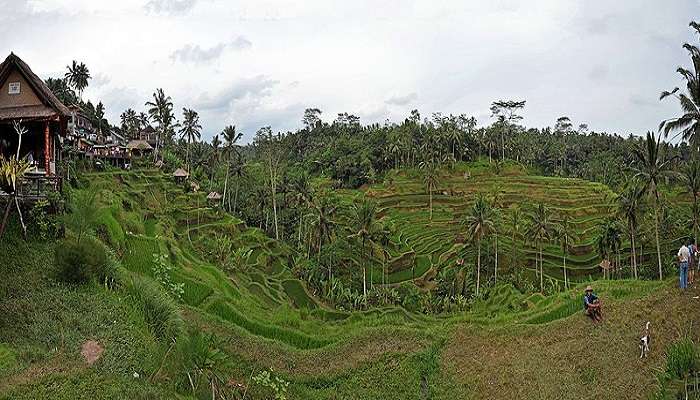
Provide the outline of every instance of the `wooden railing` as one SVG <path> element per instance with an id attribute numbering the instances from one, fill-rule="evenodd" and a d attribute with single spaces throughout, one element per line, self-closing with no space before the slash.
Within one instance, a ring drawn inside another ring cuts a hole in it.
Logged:
<path id="1" fill-rule="evenodd" d="M 26 174 L 17 184 L 17 196 L 22 200 L 36 200 L 46 198 L 49 193 L 56 193 L 62 191 L 62 178 L 59 176 L 51 176 Z M 0 190 L 0 196 L 7 195 Z"/>

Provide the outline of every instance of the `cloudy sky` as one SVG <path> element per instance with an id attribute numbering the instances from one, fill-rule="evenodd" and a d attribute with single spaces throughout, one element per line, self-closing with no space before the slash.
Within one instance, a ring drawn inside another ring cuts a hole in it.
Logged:
<path id="1" fill-rule="evenodd" d="M 0 0 L 0 58 L 13 50 L 42 77 L 61 76 L 72 59 L 87 63 L 94 78 L 84 97 L 105 102 L 112 123 L 127 106 L 140 111 L 155 89 L 161 87 L 172 97 L 179 115 L 182 107 L 192 107 L 201 113 L 205 139 L 220 131 L 225 125 L 236 124 L 249 140 L 259 127 L 270 124 L 275 131 L 298 128 L 305 107 L 321 108 L 325 120 L 332 120 L 338 112 L 358 114 L 364 122 L 400 121 L 415 107 L 425 116 L 437 112 L 474 115 L 482 125 L 489 123 L 489 103 L 499 99 L 526 99 L 525 125 L 545 127 L 563 114 L 598 131 L 642 134 L 678 111 L 672 101 L 658 102 L 659 91 L 680 85 L 675 69 L 689 63 L 681 43 L 700 40 L 688 28 L 689 20 L 700 17 L 700 0 L 439 0 L 129 0 L 111 1 L 81 0 Z"/>

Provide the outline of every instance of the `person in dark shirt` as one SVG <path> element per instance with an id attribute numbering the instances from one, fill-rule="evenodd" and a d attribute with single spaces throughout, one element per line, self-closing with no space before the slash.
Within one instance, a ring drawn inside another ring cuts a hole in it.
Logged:
<path id="1" fill-rule="evenodd" d="M 602 321 L 602 313 L 600 300 L 598 298 L 593 292 L 592 286 L 586 286 L 583 301 L 584 299 L 584 311 L 594 322 L 598 322 Z"/>

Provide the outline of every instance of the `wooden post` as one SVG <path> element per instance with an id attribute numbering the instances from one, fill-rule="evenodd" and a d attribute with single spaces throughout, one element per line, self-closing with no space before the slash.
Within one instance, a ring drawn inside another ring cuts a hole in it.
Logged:
<path id="1" fill-rule="evenodd" d="M 44 160 L 46 175 L 49 176 L 51 175 L 50 166 L 50 161 L 51 153 L 50 155 L 51 148 L 49 130 L 49 122 L 48 120 L 44 122 L 44 134 L 45 144 L 44 149 L 45 155 Z"/>

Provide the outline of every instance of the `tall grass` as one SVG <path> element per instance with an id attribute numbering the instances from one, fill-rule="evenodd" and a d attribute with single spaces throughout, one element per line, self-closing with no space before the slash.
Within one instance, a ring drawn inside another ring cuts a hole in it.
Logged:
<path id="1" fill-rule="evenodd" d="M 150 279 L 135 275 L 127 278 L 124 284 L 124 289 L 134 302 L 134 304 L 143 317 L 151 333 L 158 339 L 165 342 L 169 342 L 178 338 L 183 332 L 184 323 L 178 307 L 174 300 L 163 291 L 158 284 Z"/>

